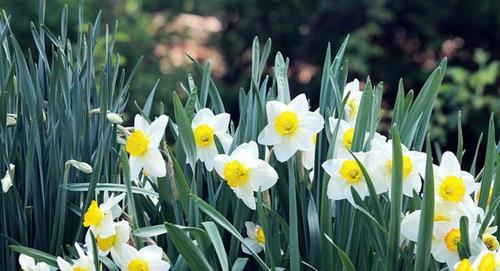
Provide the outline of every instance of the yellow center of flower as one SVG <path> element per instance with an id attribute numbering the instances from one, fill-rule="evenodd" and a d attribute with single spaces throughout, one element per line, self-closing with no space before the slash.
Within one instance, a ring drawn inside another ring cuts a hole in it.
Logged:
<path id="1" fill-rule="evenodd" d="M 363 177 L 362 172 L 358 164 L 355 160 L 347 160 L 343 162 L 339 171 L 339 173 L 344 180 L 350 184 L 355 184 L 361 181 L 362 175 Z"/>
<path id="2" fill-rule="evenodd" d="M 72 271 L 89 271 L 89 269 L 81 267 L 74 267 L 73 266 Z"/>
<path id="3" fill-rule="evenodd" d="M 106 238 L 100 238 L 98 235 L 96 238 L 97 245 L 101 251 L 106 251 L 110 249 L 115 244 L 116 238 L 116 234 Z"/>
<path id="4" fill-rule="evenodd" d="M 447 216 L 441 213 L 436 213 L 434 216 L 434 222 L 450 221 L 450 218 Z"/>
<path id="5" fill-rule="evenodd" d="M 350 118 L 352 118 L 356 117 L 358 110 L 358 105 L 356 101 L 357 100 L 352 99 L 348 99 L 348 100 L 346 104 L 350 110 L 349 115 Z"/>
<path id="6" fill-rule="evenodd" d="M 352 144 L 354 133 L 354 128 L 349 128 L 344 134 L 342 140 L 342 142 L 345 148 L 350 149 L 352 148 Z"/>
<path id="7" fill-rule="evenodd" d="M 495 258 L 494 254 L 490 252 L 483 256 L 480 262 L 478 267 L 478 271 L 494 271 L 496 267 Z"/>
<path id="8" fill-rule="evenodd" d="M 105 214 L 102 211 L 98 206 L 97 201 L 93 200 L 87 211 L 84 215 L 84 221 L 83 223 L 84 227 L 95 226 L 99 224 Z"/>
<path id="9" fill-rule="evenodd" d="M 299 123 L 297 114 L 293 112 L 287 111 L 285 111 L 276 117 L 274 127 L 275 125 L 275 129 L 280 135 L 285 136 L 292 136 L 297 131 L 298 127 L 298 123 Z"/>
<path id="10" fill-rule="evenodd" d="M 141 259 L 134 259 L 128 263 L 128 271 L 150 271 L 149 266 L 147 262 Z"/>
<path id="11" fill-rule="evenodd" d="M 126 143 L 125 150 L 132 156 L 140 156 L 144 155 L 147 151 L 148 150 L 150 141 L 148 137 L 140 130 L 137 130 L 131 134 L 128 138 Z"/>
<path id="12" fill-rule="evenodd" d="M 461 178 L 454 176 L 448 176 L 443 179 L 443 180 L 439 188 L 439 192 L 442 198 L 449 201 L 456 202 L 460 202 L 463 198 L 464 197 L 466 192 L 466 188 L 464 182 Z"/>
<path id="13" fill-rule="evenodd" d="M 194 130 L 194 134 L 196 145 L 200 147 L 204 147 L 211 146 L 214 142 L 214 133 L 213 128 L 206 124 L 202 124 L 197 126 Z"/>
<path id="14" fill-rule="evenodd" d="M 408 156 L 404 155 L 403 156 L 403 178 L 405 178 L 412 172 L 413 168 L 412 160 Z M 390 173 L 392 174 L 392 160 L 389 160 L 387 164 L 387 168 Z"/>
<path id="15" fill-rule="evenodd" d="M 445 244 L 448 249 L 449 250 L 455 252 L 457 251 L 457 246 L 458 244 L 461 240 L 460 230 L 455 228 L 453 228 L 445 235 L 444 240 Z"/>
<path id="16" fill-rule="evenodd" d="M 224 170 L 224 179 L 229 183 L 227 184 L 233 188 L 234 188 L 244 184 L 248 181 L 248 175 L 249 171 L 243 164 L 236 160 L 229 162 L 225 165 Z"/>
<path id="17" fill-rule="evenodd" d="M 470 259 L 464 259 L 460 261 L 455 271 L 473 271 L 472 265 L 471 264 L 469 260 Z"/>
<path id="18" fill-rule="evenodd" d="M 488 249 L 488 250 L 492 251 L 496 251 L 499 247 L 500 245 L 496 237 L 490 234 L 483 234 L 482 238 L 483 242 Z"/>
<path id="19" fill-rule="evenodd" d="M 262 228 L 258 228 L 256 235 L 256 240 L 258 243 L 262 245 L 265 244 L 266 239 L 265 238 L 264 232 Z"/>

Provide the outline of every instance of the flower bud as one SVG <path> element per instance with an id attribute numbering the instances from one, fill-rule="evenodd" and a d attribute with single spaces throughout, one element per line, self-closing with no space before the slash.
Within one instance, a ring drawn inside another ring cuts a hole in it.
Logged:
<path id="1" fill-rule="evenodd" d="M 15 167 L 13 164 L 9 164 L 9 169 L 7 169 L 7 170 L 4 177 L 1 180 L 2 185 L 2 189 L 4 193 L 7 193 L 10 188 L 12 185 L 12 176 L 11 176 L 14 172 Z"/>
<path id="2" fill-rule="evenodd" d="M 122 117 L 118 114 L 110 112 L 106 114 L 107 118 L 111 123 L 116 124 L 122 124 L 123 122 L 123 121 Z"/>
<path id="3" fill-rule="evenodd" d="M 83 172 L 83 173 L 90 174 L 93 172 L 93 168 L 88 164 L 84 162 L 82 162 L 75 160 L 71 159 L 66 162 L 67 167 L 68 166 L 72 166 L 77 169 Z"/>

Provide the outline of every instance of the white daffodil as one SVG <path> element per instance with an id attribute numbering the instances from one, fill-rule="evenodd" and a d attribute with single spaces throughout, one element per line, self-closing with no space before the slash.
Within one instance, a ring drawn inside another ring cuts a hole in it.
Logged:
<path id="1" fill-rule="evenodd" d="M 7 169 L 5 174 L 3 178 L 1 180 L 2 185 L 2 189 L 4 193 L 7 193 L 10 188 L 13 184 L 12 183 L 12 174 L 14 173 L 15 167 L 13 164 L 9 164 L 9 168 Z"/>
<path id="2" fill-rule="evenodd" d="M 162 260 L 163 252 L 161 248 L 155 245 L 150 245 L 137 250 L 133 247 L 125 243 L 120 250 L 120 255 L 119 259 L 113 258 L 122 271 L 164 271 L 169 270 L 170 264 L 166 261 Z"/>
<path id="3" fill-rule="evenodd" d="M 344 89 L 344 99 L 349 93 L 349 96 L 344 107 L 344 115 L 346 119 L 349 123 L 354 123 L 358 114 L 359 107 L 362 95 L 362 93 L 360 90 L 360 85 L 358 79 L 354 79 L 354 80 L 346 84 L 345 88 Z"/>
<path id="4" fill-rule="evenodd" d="M 75 243 L 75 248 L 77 251 L 79 257 L 78 259 L 72 260 L 72 264 L 66 261 L 62 258 L 61 257 L 57 257 L 57 262 L 58 266 L 61 270 L 62 271 L 95 271 L 95 266 L 93 262 L 93 257 L 89 255 L 86 254 L 79 245 L 78 243 Z"/>
<path id="5" fill-rule="evenodd" d="M 272 187 L 278 180 L 278 173 L 266 162 L 258 158 L 259 157 L 258 146 L 253 140 L 249 142 L 241 144 L 229 155 L 224 154 L 216 156 L 214 160 L 214 167 L 219 176 L 224 179 L 235 193 L 237 197 L 241 199 L 249 208 L 255 210 L 256 206 L 254 195 L 254 191 L 265 191 Z"/>
<path id="6" fill-rule="evenodd" d="M 31 257 L 23 254 L 20 254 L 18 259 L 22 270 L 27 271 L 50 271 L 50 266 L 43 262 L 36 263 L 34 259 L 34 258 Z"/>
<path id="7" fill-rule="evenodd" d="M 351 188 L 354 188 L 361 198 L 362 200 L 369 194 L 366 182 L 360 167 L 354 158 L 348 159 L 340 158 L 338 159 L 331 159 L 324 162 L 322 166 L 325 171 L 330 177 L 327 189 L 327 195 L 330 199 L 335 200 L 347 199 L 351 204 L 355 205 L 352 195 Z M 385 183 L 373 180 L 373 184 L 377 193 L 381 193 L 387 190 Z M 362 165 L 367 165 L 368 157 L 368 153 L 360 153 L 353 153 Z"/>
<path id="8" fill-rule="evenodd" d="M 215 115 L 209 108 L 204 108 L 197 112 L 193 119 L 191 126 L 193 130 L 194 138 L 196 146 L 197 159 L 205 163 L 206 170 L 212 171 L 214 157 L 218 155 L 218 152 L 215 139 L 216 136 L 221 144 L 225 152 L 227 152 L 232 140 L 231 136 L 227 132 L 230 119 L 230 115 L 227 113 L 222 113 Z"/>
<path id="9" fill-rule="evenodd" d="M 273 150 L 278 161 L 282 162 L 286 161 L 295 154 L 298 150 L 303 151 L 312 151 L 314 148 L 313 139 L 313 135 L 318 133 L 324 127 L 324 121 L 321 114 L 309 111 L 309 104 L 304 94 L 300 94 L 287 104 L 277 101 L 269 101 L 266 106 L 268 125 L 261 131 L 258 137 L 258 143 L 265 145 L 274 145 Z"/>
<path id="10" fill-rule="evenodd" d="M 105 256 L 110 252 L 111 252 L 113 258 L 119 257 L 119 252 L 123 244 L 127 243 L 129 241 L 130 233 L 130 227 L 127 221 L 120 221 L 114 223 L 115 234 L 105 238 L 100 237 L 99 235 L 95 236 L 96 240 L 96 246 L 98 249 L 99 253 Z M 90 229 L 87 233 L 85 238 L 86 246 L 91 251 L 93 247 L 92 244 L 92 239 L 90 233 Z"/>
<path id="11" fill-rule="evenodd" d="M 473 204 L 467 204 L 461 205 L 439 204 L 435 204 L 434 211 L 434 224 L 447 223 L 458 224 L 459 220 L 462 216 L 466 216 L 468 219 L 468 221 L 476 221 L 478 217 L 482 220 L 483 213 L 482 209 Z M 406 238 L 412 241 L 417 242 L 418 238 L 418 226 L 420 222 L 420 218 L 421 210 L 417 210 L 411 213 L 406 214 L 401 223 L 401 234 Z"/>
<path id="12" fill-rule="evenodd" d="M 392 157 L 392 139 L 387 142 L 379 140 L 372 140 L 372 155 L 373 159 L 370 159 L 370 166 L 368 170 L 372 179 L 375 180 L 382 180 L 390 190 L 392 178 L 392 166 L 393 162 Z M 410 197 L 413 197 L 413 191 L 420 192 L 422 185 L 421 178 L 419 173 L 425 168 L 426 158 L 426 154 L 418 151 L 409 151 L 402 143 L 401 146 L 403 157 L 403 194 Z"/>
<path id="13" fill-rule="evenodd" d="M 113 196 L 99 206 L 97 201 L 93 200 L 89 207 L 84 215 L 83 225 L 90 228 L 96 237 L 101 239 L 108 238 L 116 234 L 116 232 L 113 220 L 121 214 L 114 212 L 115 208 L 113 207 L 116 205 L 125 197 L 125 192 L 117 196 Z"/>
<path id="14" fill-rule="evenodd" d="M 435 222 L 434 225 L 433 235 L 431 248 L 431 252 L 435 260 L 439 262 L 445 263 L 450 267 L 452 267 L 460 260 L 458 252 L 458 245 L 462 237 L 461 235 L 458 221 L 454 221 L 452 222 Z M 482 242 L 482 240 L 477 237 L 480 225 L 481 224 L 469 221 L 469 235 L 468 237 L 470 246 L 471 254 L 475 255 L 479 254 L 481 250 L 486 250 L 486 248 Z"/>
<path id="15" fill-rule="evenodd" d="M 162 138 L 169 119 L 167 116 L 163 115 L 159 117 L 150 124 L 140 115 L 136 115 L 134 121 L 134 132 L 129 135 L 127 139 L 125 149 L 130 155 L 129 161 L 130 167 L 130 174 L 133 179 L 137 179 L 142 168 L 144 170 L 143 174 L 153 177 L 162 177 L 166 175 L 166 168 L 165 163 L 159 149 L 159 145 Z"/>
<path id="16" fill-rule="evenodd" d="M 249 236 L 244 239 L 244 244 L 241 245 L 242 251 L 247 254 L 251 254 L 251 252 L 247 247 L 247 246 L 250 247 L 255 253 L 259 253 L 263 250 L 265 250 L 265 243 L 266 239 L 262 227 L 253 223 L 253 222 L 248 221 L 244 223 L 247 231 L 247 236 Z"/>
<path id="17" fill-rule="evenodd" d="M 440 167 L 435 166 L 435 186 L 436 202 L 441 202 L 451 204 L 462 204 L 466 201 L 471 200 L 470 194 L 474 191 L 474 179 L 472 175 L 466 171 L 462 171 L 459 163 L 455 155 L 450 152 L 445 152 L 442 156 Z"/>

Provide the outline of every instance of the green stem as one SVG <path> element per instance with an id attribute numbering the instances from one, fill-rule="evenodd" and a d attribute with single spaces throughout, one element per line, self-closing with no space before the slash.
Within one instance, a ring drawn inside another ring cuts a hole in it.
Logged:
<path id="1" fill-rule="evenodd" d="M 290 271 L 300 271 L 300 257 L 298 239 L 298 230 L 297 209 L 296 190 L 295 167 L 295 157 L 292 157 L 288 162 L 289 191 L 289 209 L 290 231 L 289 233 L 290 237 Z"/>

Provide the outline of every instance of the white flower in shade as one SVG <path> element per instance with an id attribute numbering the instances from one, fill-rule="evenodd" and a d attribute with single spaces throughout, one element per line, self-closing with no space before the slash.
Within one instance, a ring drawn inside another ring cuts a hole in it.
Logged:
<path id="1" fill-rule="evenodd" d="M 462 237 L 461 235 L 458 221 L 447 222 L 446 220 L 441 222 L 435 222 L 434 225 L 433 235 L 431 249 L 431 253 L 436 261 L 445 263 L 450 267 L 452 267 L 460 260 L 458 252 L 458 245 Z M 469 235 L 468 237 L 470 246 L 471 254 L 475 255 L 479 254 L 481 250 L 486 250 L 486 248 L 482 242 L 482 240 L 477 237 L 480 226 L 479 223 L 469 221 Z"/>
<path id="2" fill-rule="evenodd" d="M 2 185 L 2 189 L 4 193 L 7 193 L 10 188 L 13 184 L 12 183 L 12 176 L 10 176 L 14 173 L 15 167 L 13 164 L 9 164 L 9 168 L 7 169 L 5 174 L 3 178 L 1 180 Z"/>
<path id="3" fill-rule="evenodd" d="M 62 271 L 95 271 L 95 267 L 93 261 L 93 257 L 89 255 L 86 254 L 79 245 L 78 243 L 75 243 L 75 248 L 77 251 L 79 257 L 78 259 L 72 260 L 72 264 L 66 261 L 62 258 L 57 256 L 57 260 L 58 266 L 61 270 Z"/>
<path id="4" fill-rule="evenodd" d="M 439 202 L 451 204 L 463 204 L 467 201 L 472 200 L 470 195 L 474 190 L 474 179 L 472 175 L 466 171 L 462 171 L 459 163 L 455 155 L 450 152 L 445 152 L 442 156 L 440 167 L 435 166 L 435 186 L 436 202 Z"/>
<path id="5" fill-rule="evenodd" d="M 333 157 L 338 158 L 347 158 L 351 157 L 349 151 L 351 150 L 353 141 L 354 133 L 354 123 L 349 123 L 344 120 L 330 117 L 329 122 L 331 133 L 334 134 L 337 126 L 338 125 L 337 135 L 335 139 L 335 152 Z"/>
<path id="6" fill-rule="evenodd" d="M 382 180 L 390 190 L 392 178 L 392 167 L 393 163 L 392 156 L 392 139 L 387 142 L 378 140 L 372 140 L 372 148 L 369 171 L 370 177 L 374 180 Z M 421 178 L 419 172 L 425 171 L 426 154 L 418 151 L 409 151 L 402 143 L 401 145 L 403 160 L 403 194 L 410 197 L 413 197 L 413 191 L 420 192 L 422 185 Z"/>
<path id="7" fill-rule="evenodd" d="M 264 191 L 272 187 L 278 181 L 278 173 L 266 162 L 258 158 L 259 157 L 258 146 L 253 140 L 248 143 L 244 143 L 238 146 L 229 156 L 225 154 L 217 155 L 214 160 L 214 167 L 219 176 L 224 179 L 235 193 L 237 197 L 241 199 L 249 208 L 255 210 L 256 206 L 254 195 L 254 191 Z"/>
<path id="8" fill-rule="evenodd" d="M 106 256 L 111 252 L 113 258 L 119 257 L 119 252 L 123 244 L 127 243 L 129 241 L 130 233 L 130 227 L 127 221 L 120 221 L 114 223 L 115 234 L 105 238 L 99 236 L 95 236 L 96 240 L 96 246 L 100 254 Z M 92 244 L 92 239 L 90 233 L 90 229 L 87 233 L 85 238 L 86 246 L 91 251 L 93 247 Z"/>
<path id="9" fill-rule="evenodd" d="M 367 184 L 360 167 L 354 158 L 348 159 L 340 158 L 338 159 L 331 159 L 324 162 L 322 166 L 325 171 L 330 177 L 327 189 L 327 195 L 330 199 L 335 200 L 347 199 L 351 204 L 355 205 L 352 195 L 351 188 L 354 188 L 361 198 L 362 199 L 369 195 Z M 373 180 L 373 184 L 377 193 L 381 193 L 387 190 L 385 183 Z M 354 154 L 359 161 L 366 167 L 368 154 L 359 152 Z"/>
<path id="10" fill-rule="evenodd" d="M 121 249 L 119 259 L 113 258 L 120 268 L 124 271 L 164 271 L 169 270 L 170 264 L 166 261 L 162 260 L 163 252 L 161 248 L 155 245 L 150 245 L 137 250 L 133 247 L 127 244 L 124 244 Z"/>
<path id="11" fill-rule="evenodd" d="M 312 139 L 314 135 L 321 131 L 324 125 L 324 121 L 322 117 L 319 113 L 309 111 L 309 105 L 305 95 L 300 94 L 287 104 L 277 101 L 269 101 L 266 106 L 268 125 L 261 131 L 258 137 L 258 143 L 265 145 L 274 145 L 273 149 L 276 157 L 280 162 L 286 161 L 295 154 L 297 150 L 304 151 L 311 151 L 315 148 Z"/>
<path id="12" fill-rule="evenodd" d="M 302 164 L 304 168 L 308 170 L 312 170 L 314 166 L 315 159 L 316 143 L 317 138 L 317 134 L 314 134 L 312 139 L 313 143 L 313 149 L 309 151 L 303 151 L 302 154 L 303 154 L 302 159 Z"/>
<path id="13" fill-rule="evenodd" d="M 136 115 L 134 121 L 134 131 L 127 139 L 125 149 L 130 155 L 129 161 L 130 167 L 130 174 L 133 179 L 137 179 L 142 168 L 144 170 L 144 174 L 153 177 L 162 177 L 166 175 L 166 168 L 165 163 L 159 149 L 159 145 L 162 139 L 169 119 L 167 116 L 163 115 L 159 117 L 150 124 L 140 115 Z"/>
<path id="14" fill-rule="evenodd" d="M 23 254 L 20 254 L 18 259 L 22 270 L 27 271 L 50 271 L 50 268 L 46 263 L 42 262 L 36 263 L 34 259 L 34 258 L 31 257 Z"/>
<path id="15" fill-rule="evenodd" d="M 83 225 L 90 228 L 96 237 L 102 239 L 110 237 L 116 234 L 115 226 L 113 220 L 121 214 L 116 212 L 114 207 L 125 197 L 125 192 L 116 196 L 111 197 L 99 206 L 97 201 L 93 200 L 84 215 Z"/>
<path id="16" fill-rule="evenodd" d="M 354 80 L 346 84 L 346 85 L 343 92 L 344 98 L 349 94 L 349 96 L 344 107 L 344 115 L 347 121 L 351 123 L 354 123 L 358 114 L 359 107 L 362 95 L 362 93 L 360 90 L 360 85 L 358 79 L 354 79 Z"/>
<path id="17" fill-rule="evenodd" d="M 247 246 L 243 244 L 241 246 L 243 252 L 247 254 L 251 254 L 251 252 L 247 247 L 250 247 L 252 251 L 256 252 L 254 253 L 259 253 L 263 250 L 265 250 L 265 245 L 266 239 L 262 227 L 253 223 L 253 222 L 248 221 L 244 223 L 247 231 L 247 236 L 249 236 L 244 239 L 244 242 Z"/>
<path id="18" fill-rule="evenodd" d="M 225 152 L 227 152 L 232 140 L 231 136 L 227 132 L 230 119 L 230 115 L 227 113 L 222 113 L 215 115 L 209 108 L 204 108 L 197 112 L 197 113 L 193 119 L 191 126 L 193 130 L 194 138 L 196 146 L 197 159 L 205 163 L 206 170 L 212 171 L 214 158 L 218 153 L 215 138 L 219 140 Z"/>

